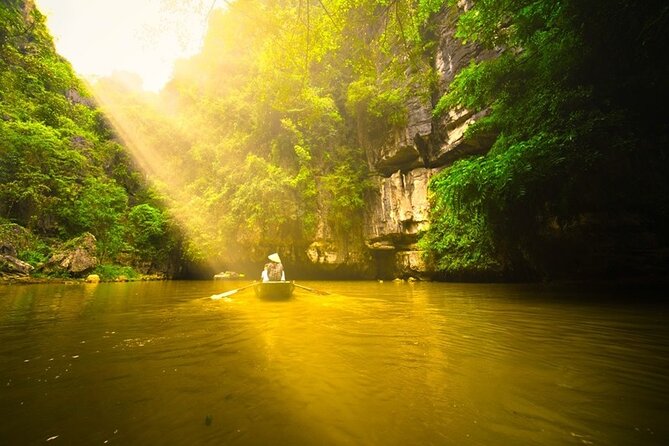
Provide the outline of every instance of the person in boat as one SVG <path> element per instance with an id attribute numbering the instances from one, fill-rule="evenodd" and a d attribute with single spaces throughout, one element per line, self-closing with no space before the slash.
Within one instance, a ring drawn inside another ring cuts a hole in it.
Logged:
<path id="1" fill-rule="evenodd" d="M 272 281 L 285 281 L 285 272 L 278 253 L 274 253 L 268 256 L 270 262 L 266 264 L 263 271 L 261 275 L 263 282 Z"/>

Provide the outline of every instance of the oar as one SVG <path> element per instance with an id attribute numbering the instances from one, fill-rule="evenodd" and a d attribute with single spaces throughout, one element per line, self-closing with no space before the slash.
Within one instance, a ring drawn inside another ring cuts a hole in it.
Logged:
<path id="1" fill-rule="evenodd" d="M 211 299 L 216 300 L 226 297 L 230 296 L 240 291 L 251 287 L 255 285 L 256 282 L 252 283 L 252 284 L 228 291 L 220 294 L 213 295 L 212 294 Z"/>
<path id="2" fill-rule="evenodd" d="M 321 290 L 319 290 L 311 288 L 294 283 L 295 286 L 306 290 L 312 292 L 323 295 L 328 295 L 331 293 Z"/>

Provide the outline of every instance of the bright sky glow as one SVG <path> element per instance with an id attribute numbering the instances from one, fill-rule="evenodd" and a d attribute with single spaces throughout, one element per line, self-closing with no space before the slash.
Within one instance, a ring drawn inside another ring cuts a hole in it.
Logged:
<path id="1" fill-rule="evenodd" d="M 112 75 L 115 71 L 135 73 L 141 77 L 144 90 L 159 91 L 170 78 L 175 60 L 193 55 L 200 50 L 206 27 L 207 17 L 211 8 L 223 8 L 226 3 L 222 0 L 36 0 L 37 7 L 47 16 L 47 25 L 54 38 L 58 52 L 70 61 L 77 73 L 88 79 Z"/>

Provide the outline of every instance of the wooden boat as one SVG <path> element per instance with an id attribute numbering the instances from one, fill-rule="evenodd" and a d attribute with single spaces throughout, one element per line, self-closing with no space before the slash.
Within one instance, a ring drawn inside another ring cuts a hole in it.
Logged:
<path id="1" fill-rule="evenodd" d="M 280 300 L 289 299 L 294 291 L 295 285 L 293 281 L 271 281 L 267 282 L 259 282 L 254 285 L 254 290 L 257 297 L 268 300 Z"/>

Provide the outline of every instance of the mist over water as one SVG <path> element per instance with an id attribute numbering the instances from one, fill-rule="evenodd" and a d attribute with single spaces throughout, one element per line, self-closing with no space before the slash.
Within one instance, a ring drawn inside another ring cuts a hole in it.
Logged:
<path id="1" fill-rule="evenodd" d="M 246 284 L 242 282 L 180 281 L 87 285 L 0 286 L 0 407 L 5 415 L 0 422 L 1 444 L 133 444 L 348 445 L 573 444 L 662 445 L 669 439 L 665 418 L 669 405 L 669 323 L 666 305 L 648 303 L 632 305 L 605 293 L 564 293 L 533 286 L 355 282 L 304 282 L 307 286 L 333 293 L 325 296 L 298 289 L 289 302 L 260 301 L 250 290 L 216 301 L 208 296 Z"/>

